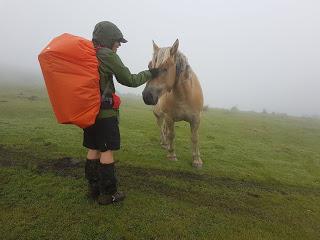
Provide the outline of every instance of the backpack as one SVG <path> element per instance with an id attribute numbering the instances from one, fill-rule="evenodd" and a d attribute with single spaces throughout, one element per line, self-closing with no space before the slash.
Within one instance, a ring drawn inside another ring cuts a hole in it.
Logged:
<path id="1" fill-rule="evenodd" d="M 66 33 L 64 33 L 51 41 L 41 52 L 38 57 L 52 107 L 58 122 L 65 124 L 75 124 L 81 128 L 85 128 L 95 123 L 95 120 L 100 108 L 101 100 L 99 81 L 98 62 L 95 49 L 92 42 L 86 39 Z"/>

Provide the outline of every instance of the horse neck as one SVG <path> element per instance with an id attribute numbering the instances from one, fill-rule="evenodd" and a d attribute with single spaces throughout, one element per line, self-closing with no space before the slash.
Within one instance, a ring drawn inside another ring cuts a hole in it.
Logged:
<path id="1" fill-rule="evenodd" d="M 188 67 L 180 73 L 176 72 L 175 76 L 174 83 L 172 90 L 173 94 L 177 96 L 178 97 L 184 97 L 185 95 L 185 88 L 181 86 L 187 81 L 191 81 L 192 80 L 191 73 L 192 75 L 192 71 L 189 65 L 188 66 Z"/>

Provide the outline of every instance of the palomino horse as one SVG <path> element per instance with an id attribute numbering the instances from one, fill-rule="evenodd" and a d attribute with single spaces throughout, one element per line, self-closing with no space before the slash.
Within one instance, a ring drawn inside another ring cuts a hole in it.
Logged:
<path id="1" fill-rule="evenodd" d="M 149 105 L 155 105 L 153 112 L 156 117 L 159 126 L 161 130 L 160 139 L 161 145 L 168 150 L 168 160 L 177 160 L 174 147 L 174 139 L 175 135 L 174 128 L 174 123 L 180 121 L 185 121 L 190 124 L 193 162 L 193 167 L 202 167 L 202 161 L 200 157 L 198 138 L 198 132 L 201 112 L 203 108 L 203 96 L 201 87 L 196 75 L 191 68 L 186 58 L 178 49 L 179 42 L 177 38 L 172 47 L 160 48 L 153 42 L 153 47 L 154 51 L 152 60 L 149 64 L 149 68 L 159 68 L 164 70 L 157 78 L 147 82 L 146 86 L 143 92 L 143 98 L 145 103 Z"/>

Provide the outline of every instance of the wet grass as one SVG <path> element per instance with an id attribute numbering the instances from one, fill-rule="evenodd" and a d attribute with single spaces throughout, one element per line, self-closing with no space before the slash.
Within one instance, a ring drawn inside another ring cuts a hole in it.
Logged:
<path id="1" fill-rule="evenodd" d="M 83 175 L 85 150 L 82 146 L 82 130 L 75 127 L 56 124 L 46 93 L 42 89 L 14 88 L 7 87 L 0 89 L 0 233 L 3 239 L 320 239 L 320 233 L 320 152 L 319 148 L 320 136 L 320 120 L 251 113 L 233 112 L 222 110 L 209 110 L 204 114 L 200 132 L 202 158 L 204 162 L 204 168 L 199 170 L 191 168 L 191 154 L 188 125 L 184 123 L 177 123 L 176 144 L 179 162 L 170 162 L 165 159 L 166 154 L 159 146 L 159 133 L 150 109 L 137 99 L 125 99 L 122 107 L 120 123 L 122 140 L 122 148 L 116 155 L 120 188 L 126 192 L 128 197 L 124 203 L 113 206 L 99 206 L 85 197 L 86 185 Z"/>

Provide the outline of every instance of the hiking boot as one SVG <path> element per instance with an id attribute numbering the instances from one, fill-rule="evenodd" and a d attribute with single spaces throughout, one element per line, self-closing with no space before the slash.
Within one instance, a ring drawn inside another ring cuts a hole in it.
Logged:
<path id="1" fill-rule="evenodd" d="M 94 200 L 98 200 L 97 199 L 100 193 L 99 188 L 99 187 L 98 183 L 88 183 L 87 197 L 90 199 Z"/>
<path id="2" fill-rule="evenodd" d="M 125 198 L 126 197 L 124 193 L 120 191 L 117 191 L 116 193 L 112 195 L 112 202 L 114 203 L 123 201 Z"/>
<path id="3" fill-rule="evenodd" d="M 99 190 L 101 195 L 108 194 L 106 195 L 111 195 L 117 192 L 117 179 L 115 173 L 115 168 L 114 163 L 106 164 L 99 163 L 98 171 L 99 177 Z"/>
<path id="4" fill-rule="evenodd" d="M 120 202 L 124 200 L 125 198 L 125 194 L 122 192 L 118 191 L 112 195 L 108 194 L 100 194 L 98 197 L 97 202 L 101 205 L 108 205 L 108 204 Z"/>
<path id="5" fill-rule="evenodd" d="M 97 202 L 101 205 L 107 205 L 112 203 L 112 195 L 108 194 L 100 194 L 97 199 Z"/>
<path id="6" fill-rule="evenodd" d="M 125 194 L 119 191 L 117 191 L 117 180 L 115 172 L 115 167 L 114 163 L 108 164 L 104 164 L 100 163 L 98 170 L 99 174 L 99 188 L 100 194 L 98 197 L 98 203 L 102 205 L 105 205 L 113 203 L 119 202 L 125 199 Z"/>
<path id="7" fill-rule="evenodd" d="M 87 159 L 85 166 L 85 177 L 88 181 L 88 188 L 87 197 L 91 199 L 96 200 L 100 193 L 99 188 L 99 178 L 98 169 L 100 161 L 99 159 L 89 160 Z"/>

